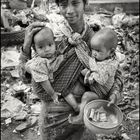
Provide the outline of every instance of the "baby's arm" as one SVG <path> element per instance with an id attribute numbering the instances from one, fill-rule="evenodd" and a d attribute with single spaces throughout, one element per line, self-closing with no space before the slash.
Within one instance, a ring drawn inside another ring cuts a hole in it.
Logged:
<path id="1" fill-rule="evenodd" d="M 47 64 L 47 60 L 42 58 L 37 58 L 33 59 L 27 62 L 26 65 L 26 70 L 27 70 L 31 73 L 32 77 L 33 78 L 35 82 L 40 83 L 42 87 L 43 87 L 47 94 L 49 94 L 52 98 L 55 103 L 58 103 L 58 95 L 60 95 L 60 93 L 54 91 L 54 89 L 53 89 L 49 80 L 50 80 L 50 76 L 48 75 L 50 75 Z"/>
<path id="2" fill-rule="evenodd" d="M 55 103 L 59 103 L 58 98 L 59 95 L 61 95 L 61 93 L 55 92 L 51 85 L 50 81 L 48 80 L 40 82 L 41 85 L 44 89 L 48 95 L 50 95 L 54 102 Z"/>

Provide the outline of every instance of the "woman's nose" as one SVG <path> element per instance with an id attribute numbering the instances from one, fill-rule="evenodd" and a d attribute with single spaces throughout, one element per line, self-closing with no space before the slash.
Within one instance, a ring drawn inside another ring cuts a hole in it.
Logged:
<path id="1" fill-rule="evenodd" d="M 67 14 L 69 14 L 73 13 L 73 6 L 72 5 L 68 5 L 67 10 Z"/>

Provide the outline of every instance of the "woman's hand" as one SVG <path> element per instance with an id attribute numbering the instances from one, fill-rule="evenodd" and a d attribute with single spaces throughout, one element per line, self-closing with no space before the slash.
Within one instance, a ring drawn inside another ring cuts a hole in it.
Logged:
<path id="1" fill-rule="evenodd" d="M 25 32 L 25 37 L 24 42 L 23 49 L 26 54 L 30 54 L 31 50 L 32 39 L 33 35 L 37 32 L 43 27 L 45 26 L 45 24 L 40 22 L 36 22 L 31 24 L 30 24 L 27 28 Z"/>

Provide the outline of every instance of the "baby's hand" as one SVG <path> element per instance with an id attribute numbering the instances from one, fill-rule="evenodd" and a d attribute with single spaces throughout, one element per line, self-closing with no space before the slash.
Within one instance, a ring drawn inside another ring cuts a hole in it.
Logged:
<path id="1" fill-rule="evenodd" d="M 89 70 L 88 70 L 85 75 L 84 82 L 84 84 L 87 84 L 88 83 L 88 79 L 91 73 Z"/>
<path id="2" fill-rule="evenodd" d="M 117 95 L 116 94 L 112 94 L 109 98 L 110 101 L 109 102 L 107 106 L 111 106 L 112 104 L 116 104 L 117 102 Z"/>
<path id="3" fill-rule="evenodd" d="M 93 73 L 90 73 L 89 77 L 88 78 L 88 82 L 90 85 L 94 83 L 94 77 Z"/>
<path id="4" fill-rule="evenodd" d="M 53 100 L 55 104 L 59 104 L 58 96 L 62 95 L 60 94 L 62 93 L 57 92 L 56 91 L 52 97 Z"/>

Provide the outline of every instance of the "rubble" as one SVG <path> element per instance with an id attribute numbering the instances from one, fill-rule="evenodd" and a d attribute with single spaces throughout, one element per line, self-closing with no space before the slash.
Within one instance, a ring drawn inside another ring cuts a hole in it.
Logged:
<path id="1" fill-rule="evenodd" d="M 13 116 L 21 111 L 22 111 L 24 104 L 19 100 L 11 96 L 6 96 L 5 99 L 5 101 L 2 106 L 1 111 L 3 117 L 3 112 L 6 113 L 4 112 L 9 112 L 11 117 L 13 117 Z"/>
<path id="2" fill-rule="evenodd" d="M 15 128 L 16 132 L 22 132 L 29 128 L 33 127 L 37 122 L 38 118 L 36 117 L 30 117 L 30 119 L 29 117 L 27 121 L 22 123 Z"/>

